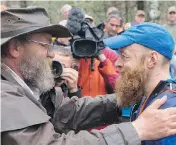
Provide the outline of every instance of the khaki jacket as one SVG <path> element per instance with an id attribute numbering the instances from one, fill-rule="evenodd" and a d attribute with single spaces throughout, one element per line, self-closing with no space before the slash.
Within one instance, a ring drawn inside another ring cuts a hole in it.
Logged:
<path id="1" fill-rule="evenodd" d="M 64 99 L 61 95 L 59 100 L 60 104 L 57 109 L 52 119 L 48 116 L 45 109 L 36 98 L 36 97 L 33 93 L 21 79 L 12 71 L 7 67 L 3 66 L 1 69 L 1 75 L 3 80 L 1 80 L 1 100 L 2 108 L 1 133 L 1 141 L 2 145 L 116 145 L 140 145 L 141 142 L 134 128 L 131 123 L 127 123 L 117 124 L 111 125 L 102 130 L 94 130 L 89 132 L 82 130 L 75 134 L 75 130 L 81 126 L 86 126 L 87 122 L 94 122 L 98 121 L 103 118 L 109 113 L 116 108 L 115 97 L 114 95 L 108 95 L 100 97 L 94 98 L 89 97 L 68 99 L 69 98 Z M 52 123 L 49 121 L 52 120 Z"/>

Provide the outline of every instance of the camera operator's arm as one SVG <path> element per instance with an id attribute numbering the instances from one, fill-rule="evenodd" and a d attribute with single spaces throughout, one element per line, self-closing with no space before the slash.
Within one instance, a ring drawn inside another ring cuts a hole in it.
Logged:
<path id="1" fill-rule="evenodd" d="M 81 92 L 77 85 L 78 79 L 78 72 L 75 70 L 71 68 L 63 68 L 63 74 L 62 72 L 61 77 L 65 82 L 68 88 L 68 97 L 76 96 L 80 98 L 81 96 Z"/>
<path id="2" fill-rule="evenodd" d="M 101 52 L 99 53 L 98 58 L 100 61 L 99 70 L 104 79 L 106 83 L 107 89 L 110 92 L 108 93 L 113 93 L 114 91 L 115 84 L 116 80 L 119 75 L 119 71 L 116 69 L 114 64 L 117 59 L 118 59 L 118 55 L 112 50 L 108 48 L 104 48 L 106 49 L 103 49 L 102 54 Z"/>

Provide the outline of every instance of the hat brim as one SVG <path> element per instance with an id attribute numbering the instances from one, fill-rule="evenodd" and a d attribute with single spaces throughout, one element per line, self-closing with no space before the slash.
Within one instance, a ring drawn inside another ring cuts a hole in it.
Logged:
<path id="1" fill-rule="evenodd" d="M 123 35 L 119 35 L 117 36 L 111 37 L 103 40 L 104 44 L 108 47 L 115 50 L 119 50 L 118 49 L 126 47 L 134 43 L 136 43 L 131 40 L 127 38 L 129 37 Z"/>
<path id="2" fill-rule="evenodd" d="M 16 35 L 14 31 L 14 35 L 8 37 L 2 38 L 1 37 L 1 45 L 5 44 L 7 42 L 13 38 L 18 37 L 18 36 L 30 33 L 41 33 L 43 32 L 51 34 L 53 37 L 57 37 L 61 38 L 72 37 L 72 35 L 70 31 L 65 27 L 60 25 L 48 25 L 50 26 L 40 27 L 34 27 L 28 28 L 21 30 L 20 29 L 18 33 L 17 31 L 19 30 L 16 31 Z M 9 33 L 11 33 L 10 31 Z M 2 37 L 2 33 L 1 36 Z"/>

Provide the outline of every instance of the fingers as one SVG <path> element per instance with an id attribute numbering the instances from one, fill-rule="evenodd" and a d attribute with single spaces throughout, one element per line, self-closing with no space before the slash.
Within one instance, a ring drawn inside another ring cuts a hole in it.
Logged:
<path id="1" fill-rule="evenodd" d="M 62 75 L 63 74 L 70 73 L 74 75 L 78 75 L 78 71 L 74 70 L 76 69 L 68 68 L 64 68 L 63 71 Z"/>
<path id="2" fill-rule="evenodd" d="M 73 74 L 69 73 L 65 73 L 62 75 L 61 76 L 62 79 L 67 78 L 68 78 L 75 81 L 78 80 L 78 75 Z"/>
<path id="3" fill-rule="evenodd" d="M 171 115 L 175 115 L 176 117 L 176 107 L 170 107 L 172 108 L 168 108 L 164 109 L 167 114 Z"/>
<path id="4" fill-rule="evenodd" d="M 63 68 L 63 72 L 77 72 L 75 69 L 71 68 Z"/>
<path id="5" fill-rule="evenodd" d="M 176 130 L 176 119 L 175 121 L 170 123 L 168 128 L 171 130 Z"/>
<path id="6" fill-rule="evenodd" d="M 74 79 L 67 77 L 62 77 L 62 79 L 63 79 L 70 83 L 74 83 L 78 84 L 76 83 L 77 81 L 78 80 Z"/>
<path id="7" fill-rule="evenodd" d="M 172 129 L 168 131 L 168 136 L 175 135 L 176 133 L 176 129 Z"/>
<path id="8" fill-rule="evenodd" d="M 155 100 L 148 108 L 153 109 L 157 109 L 161 107 L 166 101 L 167 100 L 167 96 L 165 96 L 160 99 Z"/>
<path id="9" fill-rule="evenodd" d="M 61 76 L 62 77 L 69 77 L 71 79 L 78 79 L 78 72 L 75 70 L 71 68 L 65 68 L 63 71 L 63 72 Z"/>

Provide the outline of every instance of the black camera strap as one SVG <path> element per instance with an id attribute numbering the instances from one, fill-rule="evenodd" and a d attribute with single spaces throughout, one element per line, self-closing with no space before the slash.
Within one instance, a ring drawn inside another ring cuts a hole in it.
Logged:
<path id="1" fill-rule="evenodd" d="M 82 24 L 82 25 L 85 24 L 87 25 L 89 30 L 96 40 L 97 41 L 99 41 L 103 39 L 103 35 L 105 34 L 101 33 L 101 32 L 97 27 L 91 27 L 89 23 L 88 25 L 88 23 L 83 21 Z M 97 29 L 95 30 L 100 32 L 97 32 L 102 34 L 101 35 L 99 38 L 98 36 L 95 32 L 94 30 Z M 86 36 L 85 35 L 85 37 L 86 37 Z"/>

